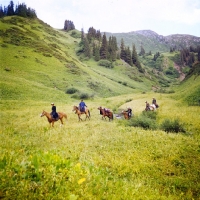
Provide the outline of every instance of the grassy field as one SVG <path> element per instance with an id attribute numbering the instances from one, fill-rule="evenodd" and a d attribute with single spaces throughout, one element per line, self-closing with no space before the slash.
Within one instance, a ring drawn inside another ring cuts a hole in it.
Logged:
<path id="1" fill-rule="evenodd" d="M 68 114 L 68 120 L 64 122 L 64 126 L 60 127 L 60 122 L 56 122 L 54 128 L 50 128 L 48 123 L 46 117 L 41 118 L 40 115 L 43 109 L 50 112 L 50 102 L 40 101 L 1 101 L 1 130 L 0 137 L 1 141 L 0 150 L 0 175 L 1 179 L 0 190 L 0 197 L 4 199 L 200 199 L 199 192 L 200 187 L 199 182 L 200 144 L 199 139 L 200 128 L 199 124 L 200 116 L 200 107 L 188 107 L 177 104 L 177 100 L 174 100 L 167 95 L 154 94 L 135 94 L 121 96 L 105 99 L 93 99 L 86 102 L 91 112 L 91 120 L 79 122 L 77 115 L 72 112 L 73 105 L 77 105 L 79 101 L 67 100 L 61 100 L 56 103 L 58 111 L 62 111 Z M 153 130 L 146 130 L 139 127 L 126 126 L 125 119 L 115 119 L 111 122 L 102 120 L 97 107 L 101 105 L 107 107 L 118 107 L 120 111 L 128 106 L 132 106 L 135 117 L 141 114 L 144 108 L 144 101 L 155 95 L 161 107 L 157 111 L 158 119 L 156 123 L 160 124 L 165 119 L 177 118 L 185 124 L 186 133 L 167 133 L 159 129 Z"/>
<path id="2" fill-rule="evenodd" d="M 192 76 L 184 82 L 171 88 L 174 93 L 156 93 L 151 90 L 151 86 L 157 82 L 140 74 L 133 68 L 126 66 L 123 62 L 117 61 L 113 70 L 98 66 L 92 59 L 81 62 L 76 55 L 74 51 L 78 46 L 79 39 L 72 38 L 69 33 L 53 29 L 41 21 L 30 21 L 26 19 L 15 17 L 8 17 L 0 21 L 1 34 L 0 41 L 1 58 L 0 69 L 0 111 L 0 199 L 65 199 L 74 200 L 83 199 L 87 200 L 102 199 L 140 199 L 165 200 L 200 199 L 200 186 L 199 182 L 200 172 L 200 109 L 198 105 L 189 106 L 190 100 L 199 100 L 200 76 Z M 85 101 L 91 113 L 91 120 L 79 122 L 77 116 L 72 110 L 73 106 L 78 104 L 80 100 L 65 92 L 69 88 L 79 89 L 78 98 L 81 93 L 92 95 Z M 99 106 L 110 108 L 115 114 L 119 114 L 128 107 L 132 107 L 134 115 L 130 121 L 115 118 L 111 122 L 102 119 L 98 109 Z M 63 126 L 57 121 L 54 128 L 50 127 L 46 117 L 39 117 L 43 110 L 51 112 L 51 101 L 57 106 L 57 111 L 65 112 L 68 117 Z M 160 106 L 151 118 L 144 113 L 145 101 L 151 102 L 153 96 Z M 171 131 L 165 132 L 162 125 L 173 121 L 178 122 L 174 125 L 183 128 L 178 133 Z"/>

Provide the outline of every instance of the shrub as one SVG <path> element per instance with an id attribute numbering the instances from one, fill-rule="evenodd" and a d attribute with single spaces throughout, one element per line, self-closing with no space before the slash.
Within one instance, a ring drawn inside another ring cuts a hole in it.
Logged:
<path id="1" fill-rule="evenodd" d="M 142 114 L 142 116 L 155 120 L 156 120 L 157 114 L 157 112 L 147 111 L 143 111 Z"/>
<path id="2" fill-rule="evenodd" d="M 75 88 L 70 88 L 68 89 L 67 89 L 66 93 L 69 94 L 73 94 L 77 92 L 79 90 Z"/>
<path id="3" fill-rule="evenodd" d="M 86 93 L 81 93 L 80 95 L 80 99 L 88 99 L 89 97 L 90 96 Z"/>
<path id="4" fill-rule="evenodd" d="M 180 123 L 179 119 L 171 120 L 169 119 L 165 119 L 162 123 L 161 125 L 161 129 L 165 131 L 166 132 L 174 132 L 176 133 L 181 132 L 185 132 L 185 128 L 184 130 L 183 124 Z"/>
<path id="5" fill-rule="evenodd" d="M 98 65 L 103 66 L 107 68 L 113 68 L 113 66 L 112 62 L 111 62 L 107 60 L 100 60 L 98 63 Z"/>
<path id="6" fill-rule="evenodd" d="M 89 99 L 90 98 L 89 94 L 85 93 L 78 93 L 74 94 L 70 97 L 77 99 Z M 92 96 L 91 95 L 91 97 L 92 97 Z"/>
<path id="7" fill-rule="evenodd" d="M 157 125 L 155 120 L 148 117 L 144 115 L 139 115 L 141 116 L 136 116 L 132 118 L 129 120 L 127 125 L 129 126 L 140 127 L 144 128 L 145 129 L 153 129 L 153 130 L 157 129 Z"/>

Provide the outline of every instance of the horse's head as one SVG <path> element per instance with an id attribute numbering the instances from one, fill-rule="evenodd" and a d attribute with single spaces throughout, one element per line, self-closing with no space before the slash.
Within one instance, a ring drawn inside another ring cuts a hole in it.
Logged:
<path id="1" fill-rule="evenodd" d="M 101 105 L 99 108 L 98 106 L 98 110 L 101 110 L 102 109 Z"/>
<path id="2" fill-rule="evenodd" d="M 45 113 L 44 109 L 40 116 L 41 117 L 45 116 L 46 115 L 46 111 Z"/>
<path id="3" fill-rule="evenodd" d="M 78 109 L 78 107 L 74 105 L 72 111 L 77 111 Z"/>

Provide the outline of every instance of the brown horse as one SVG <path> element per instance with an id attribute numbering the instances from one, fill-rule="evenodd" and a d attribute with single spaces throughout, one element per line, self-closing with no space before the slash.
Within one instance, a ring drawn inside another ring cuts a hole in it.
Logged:
<path id="1" fill-rule="evenodd" d="M 78 107 L 77 106 L 73 106 L 73 110 L 71 110 L 76 112 L 74 113 L 78 115 L 79 122 L 80 121 L 82 121 L 81 115 L 84 114 L 86 115 L 85 121 L 87 118 L 90 120 L 90 113 L 89 109 L 87 109 L 86 107 L 85 112 L 80 111 Z"/>
<path id="2" fill-rule="evenodd" d="M 67 115 L 65 113 L 59 112 L 58 113 L 58 118 L 56 119 L 52 118 L 51 114 L 43 110 L 42 115 L 41 113 L 41 117 L 46 116 L 48 121 L 51 127 L 51 123 L 53 128 L 54 126 L 54 122 L 55 122 L 59 120 L 61 121 L 61 125 L 63 125 L 63 117 L 67 119 Z"/>
<path id="3" fill-rule="evenodd" d="M 111 112 L 111 111 L 101 107 L 101 106 L 97 109 L 100 110 L 100 114 L 102 115 L 102 119 L 105 119 L 106 121 L 106 117 L 108 117 L 110 122 L 110 120 L 113 120 L 113 112 Z"/>
<path id="4" fill-rule="evenodd" d="M 123 114 L 125 119 L 128 120 L 131 118 L 131 117 L 127 111 L 122 111 L 122 115 Z"/>

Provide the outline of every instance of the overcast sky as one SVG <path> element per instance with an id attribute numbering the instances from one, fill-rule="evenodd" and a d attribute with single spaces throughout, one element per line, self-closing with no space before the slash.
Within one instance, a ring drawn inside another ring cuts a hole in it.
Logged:
<path id="1" fill-rule="evenodd" d="M 86 34 L 90 26 L 101 32 L 111 32 L 113 33 L 128 32 L 140 30 L 151 30 L 161 35 L 167 36 L 173 34 L 188 34 L 200 37 L 200 0 L 17 0 L 13 0 L 14 4 L 23 3 L 35 10 L 38 18 L 55 28 L 62 29 L 64 28 L 64 20 L 72 20 L 76 29 L 80 30 L 83 28 Z M 0 0 L 2 6 L 6 6 L 11 2 L 6 0 Z"/>

